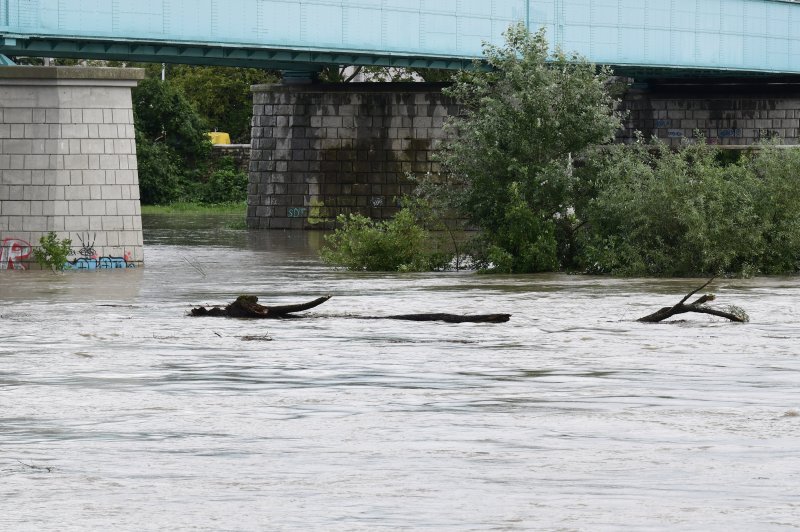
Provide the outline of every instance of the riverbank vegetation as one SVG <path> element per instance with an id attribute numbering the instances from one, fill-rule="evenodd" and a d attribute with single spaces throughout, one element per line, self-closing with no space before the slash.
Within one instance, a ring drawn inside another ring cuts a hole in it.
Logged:
<path id="1" fill-rule="evenodd" d="M 434 234 L 419 216 L 419 211 L 405 206 L 390 220 L 376 221 L 357 214 L 341 215 L 337 218 L 338 228 L 331 234 L 326 236 L 326 245 L 321 250 L 321 256 L 325 262 L 345 267 L 350 270 L 415 272 L 445 269 L 451 260 L 451 254 L 442 251 L 442 239 Z"/>
<path id="2" fill-rule="evenodd" d="M 178 202 L 167 205 L 142 205 L 141 210 L 142 214 L 201 214 L 224 215 L 243 215 L 246 211 L 246 201 L 232 203 L 206 204 L 190 202 Z"/>
<path id="3" fill-rule="evenodd" d="M 593 153 L 578 174 L 586 189 L 576 200 L 576 217 L 585 224 L 576 234 L 574 260 L 563 266 L 580 271 L 643 276 L 677 276 L 721 273 L 742 276 L 794 273 L 800 270 L 800 150 L 779 149 L 768 145 L 729 164 L 720 163 L 719 150 L 699 139 L 673 151 L 658 141 L 640 142 L 627 146 L 615 146 Z"/>
<path id="4" fill-rule="evenodd" d="M 212 160 L 210 143 L 207 134 L 209 127 L 205 118 L 199 114 L 185 95 L 172 83 L 150 78 L 142 81 L 133 93 L 133 105 L 136 128 L 137 152 L 141 201 L 146 205 L 166 205 L 177 202 L 207 204 L 243 202 L 246 198 L 248 178 L 246 173 L 236 168 L 231 158 Z"/>
<path id="5" fill-rule="evenodd" d="M 517 273 L 563 271 L 636 276 L 741 275 L 792 273 L 800 271 L 800 151 L 766 145 L 739 158 L 725 157 L 699 135 L 673 150 L 657 140 L 640 139 L 628 146 L 611 143 L 623 117 L 612 93 L 616 83 L 610 71 L 596 68 L 581 58 L 549 50 L 543 31 L 533 35 L 520 25 L 507 31 L 505 47 L 486 46 L 484 56 L 493 69 L 457 73 L 448 93 L 462 105 L 463 113 L 446 124 L 450 134 L 439 153 L 441 175 L 420 177 L 417 203 L 475 230 L 465 250 L 476 267 L 489 272 Z M 414 241 L 425 226 L 424 217 L 414 216 L 413 205 L 403 216 L 404 237 L 389 229 L 393 222 L 345 224 L 330 238 L 323 256 L 329 263 L 353 269 L 402 269 L 409 264 L 442 267 L 441 249 L 417 245 L 398 260 L 386 241 Z M 355 260 L 367 249 L 384 257 Z"/>

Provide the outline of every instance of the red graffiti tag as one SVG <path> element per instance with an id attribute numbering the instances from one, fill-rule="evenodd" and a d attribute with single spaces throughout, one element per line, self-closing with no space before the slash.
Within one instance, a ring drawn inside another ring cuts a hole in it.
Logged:
<path id="1" fill-rule="evenodd" d="M 0 249 L 0 270 L 14 269 L 17 270 L 24 270 L 26 266 L 21 262 L 32 254 L 32 248 L 31 244 L 23 240 L 15 238 L 5 238 Z"/>

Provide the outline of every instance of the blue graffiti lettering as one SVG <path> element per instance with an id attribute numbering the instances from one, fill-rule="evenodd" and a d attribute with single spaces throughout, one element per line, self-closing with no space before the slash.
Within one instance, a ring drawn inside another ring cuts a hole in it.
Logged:
<path id="1" fill-rule="evenodd" d="M 90 258 L 82 257 L 66 262 L 65 269 L 78 270 L 118 269 L 131 268 L 136 268 L 134 262 L 128 262 L 124 257 L 120 257 L 106 256 L 108 257 Z"/>
<path id="2" fill-rule="evenodd" d="M 721 138 L 733 138 L 742 136 L 742 129 L 728 129 L 720 129 L 717 135 Z"/>

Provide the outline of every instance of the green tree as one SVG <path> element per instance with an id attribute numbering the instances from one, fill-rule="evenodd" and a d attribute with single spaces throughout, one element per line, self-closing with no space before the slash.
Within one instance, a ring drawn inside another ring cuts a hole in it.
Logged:
<path id="1" fill-rule="evenodd" d="M 136 137 L 137 151 L 139 184 L 141 203 L 148 205 L 166 205 L 182 199 L 186 196 L 185 191 L 188 186 L 186 182 L 187 170 L 183 161 L 173 148 L 163 142 L 150 139 L 137 131 Z"/>
<path id="2" fill-rule="evenodd" d="M 150 78 L 142 81 L 133 91 L 133 107 L 136 131 L 137 151 L 142 202 L 146 204 L 173 202 L 193 195 L 193 189 L 205 179 L 211 146 L 207 136 L 208 127 L 204 120 L 178 89 L 169 82 L 163 82 L 158 79 Z"/>
<path id="3" fill-rule="evenodd" d="M 173 149 L 191 163 L 203 159 L 208 155 L 210 147 L 207 135 L 208 125 L 177 86 L 171 82 L 150 78 L 141 81 L 133 92 L 133 108 L 137 131 L 143 136 L 155 142 L 162 142 Z"/>
<path id="4" fill-rule="evenodd" d="M 549 49 L 543 30 L 533 35 L 521 24 L 508 28 L 505 46 L 484 46 L 484 56 L 491 69 L 478 68 L 460 73 L 446 93 L 463 105 L 463 114 L 446 124 L 452 139 L 444 144 L 439 156 L 442 168 L 449 184 L 446 188 L 447 199 L 481 232 L 473 252 L 479 265 L 509 272 L 549 271 L 558 268 L 566 245 L 558 241 L 557 235 L 568 235 L 573 231 L 574 218 L 572 211 L 574 184 L 571 159 L 594 144 L 610 142 L 621 125 L 621 114 L 615 110 L 617 103 L 608 92 L 612 72 L 604 68 L 600 70 L 580 57 Z"/>
<path id="5" fill-rule="evenodd" d="M 249 143 L 251 132 L 252 102 L 251 86 L 257 84 L 276 83 L 280 77 L 274 72 L 260 69 L 211 66 L 174 65 L 169 68 L 166 78 L 179 89 L 200 115 L 204 118 L 210 129 L 229 133 L 233 143 Z"/>

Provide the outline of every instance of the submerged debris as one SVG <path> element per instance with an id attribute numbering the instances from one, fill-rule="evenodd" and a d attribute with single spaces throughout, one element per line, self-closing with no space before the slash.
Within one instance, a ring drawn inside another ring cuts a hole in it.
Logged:
<path id="1" fill-rule="evenodd" d="M 691 312 L 707 314 L 725 318 L 735 322 L 749 322 L 749 317 L 745 311 L 737 306 L 731 305 L 727 307 L 727 310 L 721 310 L 706 305 L 707 302 L 715 300 L 716 296 L 713 294 L 707 294 L 700 297 L 692 303 L 685 303 L 690 297 L 710 284 L 716 278 L 712 278 L 701 286 L 688 294 L 679 302 L 675 305 L 671 307 L 664 307 L 656 312 L 638 319 L 637 321 L 642 322 L 654 323 L 662 321 L 675 315 Z"/>
<path id="2" fill-rule="evenodd" d="M 389 319 L 415 321 L 442 321 L 448 323 L 503 323 L 509 321 L 511 314 L 492 314 L 470 315 L 463 315 L 443 313 L 432 313 L 428 314 L 393 315 L 382 317 L 370 317 L 370 319 Z"/>
<path id="3" fill-rule="evenodd" d="M 245 335 L 238 338 L 243 341 L 272 341 L 271 337 L 265 334 L 263 335 Z"/>
<path id="4" fill-rule="evenodd" d="M 248 318 L 270 319 L 293 318 L 292 314 L 313 308 L 327 301 L 332 296 L 325 296 L 306 303 L 290 305 L 276 306 L 265 306 L 258 304 L 258 297 L 253 295 L 240 295 L 235 301 L 223 308 L 216 306 L 211 308 L 201 307 L 194 308 L 189 312 L 193 316 L 202 316 L 225 317 Z"/>
<path id="5" fill-rule="evenodd" d="M 299 304 L 278 306 L 266 306 L 258 304 L 258 297 L 253 295 L 240 295 L 236 300 L 223 308 L 218 306 L 207 308 L 202 306 L 194 308 L 190 311 L 190 315 L 198 317 L 202 316 L 267 319 L 298 318 L 294 313 L 300 312 L 316 307 L 329 300 L 331 296 L 324 296 L 308 302 Z M 442 321 L 448 323 L 503 323 L 509 321 L 511 314 L 485 314 L 467 315 L 443 313 L 425 313 L 382 316 L 353 316 L 362 319 L 389 319 L 415 321 Z"/>

